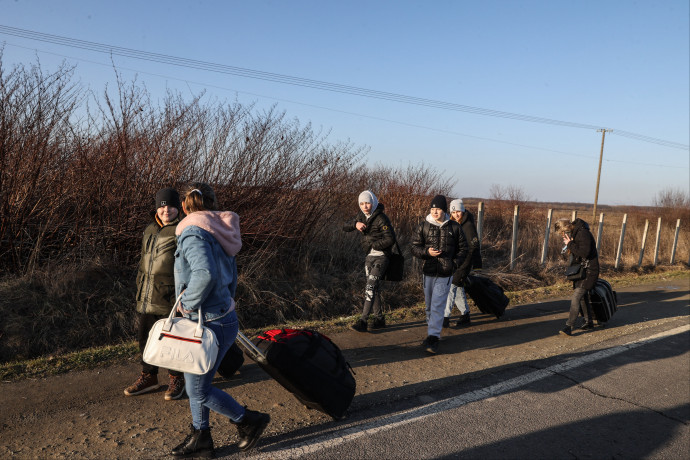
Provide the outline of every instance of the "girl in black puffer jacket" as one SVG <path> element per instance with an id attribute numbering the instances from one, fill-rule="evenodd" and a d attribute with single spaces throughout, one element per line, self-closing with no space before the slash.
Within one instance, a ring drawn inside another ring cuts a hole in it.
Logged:
<path id="1" fill-rule="evenodd" d="M 367 319 L 373 307 L 374 320 L 372 324 L 373 329 L 385 327 L 385 320 L 381 311 L 380 290 L 380 282 L 386 271 L 389 262 L 388 258 L 395 243 L 395 234 L 389 219 L 384 213 L 384 205 L 379 203 L 372 191 L 364 191 L 359 195 L 358 202 L 361 210 L 357 217 L 343 226 L 343 230 L 348 232 L 358 230 L 362 236 L 361 245 L 366 254 L 365 265 L 365 272 L 367 279 L 365 290 L 365 298 L 361 318 L 350 327 L 359 332 L 366 332 L 368 328 Z"/>

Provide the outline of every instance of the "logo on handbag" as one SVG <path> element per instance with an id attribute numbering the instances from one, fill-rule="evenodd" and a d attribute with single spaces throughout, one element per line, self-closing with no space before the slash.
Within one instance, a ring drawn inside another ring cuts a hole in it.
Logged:
<path id="1" fill-rule="evenodd" d="M 194 362 L 193 354 L 188 350 L 182 350 L 175 348 L 167 346 L 162 346 L 159 354 L 160 358 L 166 360 L 171 361 L 175 361 L 191 363 Z"/>

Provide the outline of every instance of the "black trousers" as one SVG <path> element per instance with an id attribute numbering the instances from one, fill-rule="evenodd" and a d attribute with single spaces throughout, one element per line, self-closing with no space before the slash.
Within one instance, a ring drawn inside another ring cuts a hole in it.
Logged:
<path id="1" fill-rule="evenodd" d="M 151 314 L 146 314 L 138 313 L 138 319 L 139 324 L 138 331 L 138 340 L 140 353 L 141 352 L 142 354 L 148 340 L 149 332 L 155 322 L 160 319 L 167 317 L 163 316 Z M 142 359 L 141 362 L 143 372 L 157 375 L 159 368 L 146 363 Z M 170 370 L 167 372 L 172 376 L 182 376 L 184 373 L 176 371 Z"/>

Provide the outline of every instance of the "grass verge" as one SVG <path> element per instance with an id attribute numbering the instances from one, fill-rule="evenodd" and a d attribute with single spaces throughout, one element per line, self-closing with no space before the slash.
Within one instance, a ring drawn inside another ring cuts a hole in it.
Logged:
<path id="1" fill-rule="evenodd" d="M 7 382 L 28 379 L 44 378 L 72 371 L 92 369 L 110 365 L 134 361 L 138 359 L 138 345 L 134 342 L 91 348 L 59 355 L 48 356 L 30 360 L 11 362 L 0 364 L 0 381 Z M 664 280 L 690 279 L 690 271 L 686 269 L 642 274 L 636 273 L 606 274 L 605 278 L 611 282 L 614 289 Z M 571 283 L 567 282 L 527 290 L 506 292 L 512 306 L 531 303 L 542 300 L 569 296 L 572 289 Z M 244 329 L 245 334 L 252 337 L 264 330 L 287 327 L 292 328 L 306 328 L 334 332 L 345 330 L 357 317 L 349 316 L 320 321 L 306 321 L 265 327 L 261 329 Z M 424 303 L 419 303 L 410 307 L 393 309 L 386 312 L 387 319 L 391 323 L 424 319 Z"/>

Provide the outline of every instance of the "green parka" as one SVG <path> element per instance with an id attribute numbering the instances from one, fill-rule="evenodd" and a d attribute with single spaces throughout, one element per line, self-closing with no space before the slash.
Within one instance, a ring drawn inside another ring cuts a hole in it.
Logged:
<path id="1" fill-rule="evenodd" d="M 147 226 L 143 233 L 141 257 L 137 277 L 137 312 L 146 314 L 161 315 L 168 315 L 175 301 L 174 270 L 174 256 L 177 246 L 175 233 L 176 227 L 181 219 L 177 218 L 171 223 L 161 227 L 158 222 L 154 222 Z"/>

